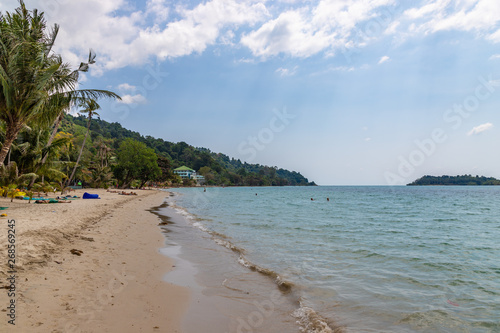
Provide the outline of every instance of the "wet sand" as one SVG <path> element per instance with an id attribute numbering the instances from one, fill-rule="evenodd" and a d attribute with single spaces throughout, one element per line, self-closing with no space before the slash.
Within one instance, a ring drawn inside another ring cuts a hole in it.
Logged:
<path id="1" fill-rule="evenodd" d="M 190 293 L 188 289 L 162 280 L 163 275 L 173 267 L 173 261 L 158 252 L 164 245 L 165 240 L 158 227 L 159 218 L 148 210 L 161 204 L 168 193 L 157 191 L 136 191 L 138 196 L 124 196 L 102 190 L 86 190 L 100 195 L 100 200 L 76 200 L 69 203 L 47 204 L 31 204 L 20 200 L 0 199 L 0 206 L 9 208 L 3 211 L 8 217 L 1 217 L 0 240 L 0 287 L 5 288 L 0 290 L 0 332 L 181 332 L 182 319 L 189 305 Z M 7 248 L 9 224 L 15 226 L 15 273 L 9 273 Z M 13 311 L 6 308 L 15 300 L 15 326 L 8 323 L 11 319 L 7 315 Z M 84 191 L 78 190 L 70 194 L 81 196 Z M 13 275 L 16 279 L 6 280 Z M 11 290 L 11 280 L 15 289 Z"/>
<path id="2" fill-rule="evenodd" d="M 166 274 L 163 280 L 189 288 L 191 292 L 191 301 L 182 326 L 183 333 L 196 333 L 200 332 L 213 333 L 263 333 L 282 332 L 297 333 L 302 332 L 293 314 L 300 306 L 296 293 L 278 288 L 275 277 L 260 273 L 242 264 L 242 253 L 228 244 L 220 234 L 216 235 L 200 230 L 196 225 L 198 221 L 175 204 L 175 198 L 170 196 L 165 204 L 155 210 L 165 223 L 163 227 L 166 239 L 166 247 L 160 251 L 175 260 L 177 269 Z M 330 332 L 317 330 L 316 333 Z M 313 332 L 313 330 L 306 330 L 303 332 Z"/>

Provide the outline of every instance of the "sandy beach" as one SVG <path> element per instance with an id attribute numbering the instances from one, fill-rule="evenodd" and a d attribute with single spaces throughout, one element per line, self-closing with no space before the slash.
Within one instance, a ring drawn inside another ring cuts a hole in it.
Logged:
<path id="1" fill-rule="evenodd" d="M 100 200 L 74 200 L 70 203 L 44 204 L 35 204 L 20 200 L 0 199 L 0 206 L 9 208 L 1 212 L 8 215 L 1 218 L 0 249 L 0 300 L 2 315 L 0 321 L 0 332 L 180 332 L 182 318 L 189 304 L 190 295 L 188 289 L 162 281 L 162 276 L 173 268 L 173 261 L 157 251 L 164 245 L 164 238 L 157 226 L 161 220 L 148 209 L 161 205 L 167 193 L 153 190 L 136 191 L 138 195 L 124 196 L 102 190 L 90 190 L 86 192 L 99 194 Z M 8 265 L 8 255 L 15 256 L 15 274 Z M 15 251 L 7 252 L 7 244 L 15 244 Z M 70 194 L 81 197 L 85 190 L 78 190 Z M 8 229 L 15 230 L 15 238 L 7 235 L 14 233 Z"/>

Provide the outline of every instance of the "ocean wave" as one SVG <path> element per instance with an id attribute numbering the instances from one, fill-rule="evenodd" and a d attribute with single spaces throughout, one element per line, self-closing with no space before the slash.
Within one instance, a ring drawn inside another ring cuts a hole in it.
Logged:
<path id="1" fill-rule="evenodd" d="M 229 249 L 236 253 L 241 255 L 242 254 L 245 252 L 244 249 L 240 248 L 236 246 L 232 243 L 226 240 L 221 239 L 217 238 L 214 237 L 214 240 L 217 244 L 227 248 L 228 249 Z M 210 233 L 213 233 L 209 231 L 207 231 Z"/>
<path id="2" fill-rule="evenodd" d="M 303 333 L 342 333 L 346 331 L 342 328 L 338 328 L 332 329 L 328 324 L 324 318 L 323 318 L 311 308 L 303 305 L 301 301 L 299 308 L 293 312 L 293 317 L 298 318 L 297 323 L 299 324 L 300 328 Z"/>
<path id="3" fill-rule="evenodd" d="M 178 214 L 188 219 L 194 220 L 196 218 L 186 210 L 185 209 L 178 206 L 175 206 L 173 207 L 177 214 Z"/>
<path id="4" fill-rule="evenodd" d="M 238 263 L 252 270 L 273 278 L 280 291 L 286 293 L 290 292 L 294 284 L 281 278 L 279 274 L 269 269 L 264 268 L 252 263 L 244 258 L 245 250 L 235 245 L 229 241 L 227 236 L 225 235 L 209 229 L 202 223 L 203 219 L 198 218 L 192 214 L 188 212 L 185 208 L 172 204 L 177 213 L 189 220 L 193 226 L 211 235 L 215 243 L 231 250 L 239 255 Z"/>
<path id="5" fill-rule="evenodd" d="M 209 232 L 209 228 L 208 230 L 201 222 L 193 222 L 192 225 L 197 228 L 205 232 Z"/>
<path id="6" fill-rule="evenodd" d="M 241 254 L 237 262 L 246 267 L 250 269 L 250 270 L 255 271 L 271 278 L 273 278 L 279 289 L 283 292 L 287 293 L 291 291 L 294 285 L 290 282 L 285 280 L 276 272 L 266 268 L 264 268 L 252 263 L 245 258 Z"/>

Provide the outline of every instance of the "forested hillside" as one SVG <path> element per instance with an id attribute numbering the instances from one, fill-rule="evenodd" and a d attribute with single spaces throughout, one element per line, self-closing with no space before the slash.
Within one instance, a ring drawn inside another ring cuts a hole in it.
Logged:
<path id="1" fill-rule="evenodd" d="M 409 184 L 407 186 L 442 185 L 500 185 L 500 180 L 490 177 L 466 175 L 448 176 L 449 175 L 439 176 L 431 176 L 427 175 L 420 178 Z"/>
<path id="2" fill-rule="evenodd" d="M 116 151 L 125 139 L 132 139 L 143 143 L 148 147 L 154 150 L 158 157 L 158 164 L 163 172 L 157 181 L 164 182 L 178 181 L 171 170 L 183 165 L 190 167 L 205 177 L 207 185 L 265 186 L 304 185 L 316 185 L 299 173 L 275 167 L 264 166 L 259 164 L 250 164 L 230 157 L 224 154 L 213 152 L 206 148 L 196 148 L 184 142 L 174 143 L 149 136 L 143 136 L 139 133 L 124 128 L 118 123 L 111 123 L 98 119 L 92 119 L 89 138 L 93 142 L 100 142 L 105 141 L 112 151 Z M 61 125 L 60 132 L 74 135 L 82 132 L 87 125 L 88 119 L 82 116 L 75 117 L 67 115 Z M 88 150 L 95 153 L 96 148 L 89 145 Z"/>

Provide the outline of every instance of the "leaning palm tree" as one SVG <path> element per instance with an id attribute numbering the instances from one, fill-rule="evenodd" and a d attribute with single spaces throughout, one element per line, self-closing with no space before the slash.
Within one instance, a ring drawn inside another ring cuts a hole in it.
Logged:
<path id="1" fill-rule="evenodd" d="M 63 98 L 56 100 L 53 104 L 49 106 L 51 110 L 47 112 L 56 116 L 56 119 L 52 127 L 52 132 L 45 144 L 45 149 L 41 153 L 41 160 L 34 166 L 33 172 L 36 173 L 45 165 L 49 156 L 52 152 L 51 147 L 58 131 L 59 126 L 67 110 L 70 106 L 72 102 L 69 98 Z M 49 123 L 40 124 L 40 120 L 36 127 L 42 127 L 50 129 L 51 124 Z M 34 180 L 28 185 L 30 189 L 34 184 Z M 50 121 L 50 119 L 47 120 Z"/>
<path id="2" fill-rule="evenodd" d="M 35 180 L 41 177 L 56 174 L 54 170 L 58 170 L 61 163 L 58 158 L 61 150 L 68 146 L 70 142 L 70 138 L 64 137 L 56 138 L 49 144 L 47 144 L 50 134 L 50 129 L 33 127 L 29 129 L 24 130 L 12 146 L 9 155 L 12 153 L 12 159 L 16 161 L 20 172 L 23 173 L 35 173 L 39 177 L 33 177 L 28 186 L 30 189 L 34 184 Z M 44 162 L 42 156 L 48 157 Z"/>
<path id="3" fill-rule="evenodd" d="M 68 178 L 66 182 L 66 186 L 69 186 L 74 176 L 76 171 L 83 152 L 86 140 L 89 133 L 92 119 L 93 116 L 99 116 L 96 111 L 100 108 L 99 104 L 93 99 L 89 99 L 82 102 L 80 106 L 84 108 L 82 111 L 88 115 L 87 130 L 84 137 L 82 145 L 80 149 L 78 157 L 71 174 L 69 178 Z"/>
<path id="4" fill-rule="evenodd" d="M 60 56 L 51 52 L 59 29 L 56 24 L 51 31 L 46 34 L 46 23 L 43 13 L 39 13 L 36 9 L 32 11 L 27 10 L 24 2 L 20 0 L 20 6 L 12 13 L 0 16 L 0 120 L 5 123 L 5 138 L 0 151 L 0 164 L 3 164 L 12 144 L 20 132 L 29 123 L 52 123 L 61 113 L 61 106 L 68 108 L 71 103 L 81 102 L 90 98 L 95 99 L 103 97 L 121 98 L 113 92 L 102 90 L 80 90 L 76 89 L 78 82 L 78 71 L 84 71 L 88 70 L 88 64 L 82 63 L 77 71 L 71 70 L 69 65 L 63 62 Z M 89 64 L 94 61 L 95 55 L 90 54 Z"/>
<path id="5" fill-rule="evenodd" d="M 32 177 L 36 177 L 36 174 L 30 173 L 20 174 L 16 162 L 12 162 L 7 165 L 1 164 L 0 167 L 0 186 L 11 186 L 14 188 L 25 185 L 25 183 L 29 181 Z"/>
<path id="6" fill-rule="evenodd" d="M 75 102 L 72 98 L 67 96 L 62 96 L 64 97 L 56 99 L 53 104 L 52 102 L 49 106 L 52 110 L 51 114 L 56 115 L 56 118 L 54 122 L 51 135 L 47 143 L 47 148 L 51 145 L 58 131 L 59 126 L 63 119 L 65 115 L 70 109 Z M 78 69 L 73 72 L 72 75 L 78 75 L 78 72 L 87 72 L 89 68 L 89 65 L 94 64 L 96 55 L 94 51 L 90 48 L 88 62 L 86 63 L 81 63 Z M 41 166 L 45 165 L 48 155 L 48 151 L 43 157 L 41 161 Z M 82 103 L 81 99 L 79 102 Z"/>

